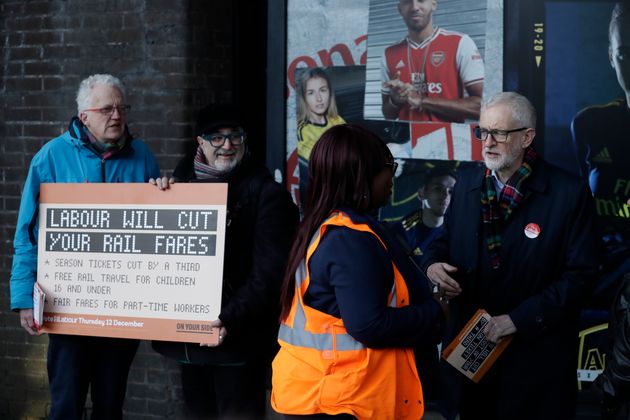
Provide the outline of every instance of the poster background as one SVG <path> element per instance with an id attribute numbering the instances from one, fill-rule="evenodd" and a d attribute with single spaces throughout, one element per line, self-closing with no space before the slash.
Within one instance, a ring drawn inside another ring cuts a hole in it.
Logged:
<path id="1" fill-rule="evenodd" d="M 539 113 L 539 121 L 536 146 L 546 159 L 572 172 L 577 170 L 569 133 L 570 121 L 578 111 L 588 105 L 607 102 L 621 95 L 607 57 L 608 20 L 613 1 L 520 0 L 475 2 L 475 7 L 486 7 L 485 38 L 483 42 L 474 34 L 475 30 L 463 29 L 439 19 L 456 19 L 463 18 L 459 8 L 469 0 L 439 0 L 435 17 L 437 24 L 472 35 L 484 57 L 485 69 L 484 96 L 503 90 L 516 90 L 532 100 Z M 374 36 L 368 41 L 368 20 L 371 13 L 384 13 L 382 9 L 390 0 L 346 0 L 342 2 L 331 0 L 288 0 L 287 53 L 287 183 L 293 191 L 297 188 L 297 160 L 295 156 L 295 101 L 291 76 L 297 67 L 365 65 L 372 60 L 380 60 L 380 54 L 367 51 L 367 42 L 374 42 Z M 381 214 L 385 218 L 394 218 L 406 212 L 416 200 L 413 196 L 412 187 L 417 172 L 411 171 L 414 166 L 422 168 L 426 154 L 401 153 L 410 172 L 396 180 L 395 203 L 406 203 L 396 211 L 386 207 Z M 597 343 L 606 332 L 598 331 L 582 342 L 581 355 L 590 355 L 590 360 L 604 360 Z M 582 392 L 578 406 L 578 418 L 586 418 L 584 414 L 598 415 L 597 403 Z M 394 41 L 404 37 L 404 25 L 394 7 L 387 12 L 392 16 L 376 31 L 387 32 L 386 25 L 401 28 L 403 32 Z M 534 50 L 534 22 L 543 22 L 545 30 L 542 53 Z M 445 154 L 443 148 L 430 148 L 429 155 L 449 160 L 470 160 L 476 158 L 473 151 L 466 157 Z M 411 129 L 403 129 L 396 137 L 396 143 L 403 144 L 411 139 Z M 366 95 L 365 106 L 380 104 L 380 85 L 376 98 Z M 379 79 L 378 72 L 374 73 L 366 72 L 367 84 Z M 587 363 L 584 358 L 580 366 L 589 369 L 602 368 L 596 363 Z M 535 52 L 541 57 L 540 66 L 535 65 Z"/>
<path id="2" fill-rule="evenodd" d="M 448 168 L 454 172 L 456 176 L 460 177 L 460 171 L 480 164 L 479 162 L 458 161 L 454 160 L 447 161 L 441 160 L 407 159 L 395 159 L 399 164 L 399 169 L 400 175 L 395 177 L 389 204 L 379 210 L 379 219 L 383 221 L 390 222 L 398 221 L 405 216 L 419 209 L 422 206 L 417 193 L 419 187 L 424 183 L 427 172 L 431 169 L 437 166 Z"/>
<path id="3" fill-rule="evenodd" d="M 607 0 L 598 1 L 588 0 L 513 0 L 506 2 L 505 27 L 504 88 L 522 93 L 532 100 L 538 112 L 536 146 L 546 160 L 577 175 L 578 168 L 570 131 L 572 118 L 581 110 L 590 105 L 603 104 L 624 96 L 608 58 L 608 37 L 610 17 L 614 2 Z M 599 326 L 608 322 L 609 312 L 605 310 L 585 310 L 582 314 L 579 346 L 578 389 L 587 390 L 599 371 L 605 367 L 605 355 L 608 350 L 608 329 Z M 586 391 L 580 393 L 580 404 L 588 403 L 591 396 Z M 544 28 L 537 39 L 536 28 Z"/>
<path id="4" fill-rule="evenodd" d="M 299 202 L 299 172 L 297 156 L 297 136 L 295 80 L 296 69 L 303 67 L 322 67 L 364 65 L 366 61 L 368 0 L 347 0 L 341 1 L 319 0 L 289 0 L 287 10 L 286 100 L 285 104 L 286 114 L 286 145 L 287 155 L 286 184 L 295 202 Z"/>
<path id="5" fill-rule="evenodd" d="M 397 8 L 399 0 L 370 0 L 370 9 L 368 25 L 368 35 L 365 102 L 364 114 L 366 119 L 384 119 L 381 109 L 381 61 L 383 53 L 386 47 L 399 42 L 406 37 L 408 30 Z M 485 51 L 487 6 L 485 2 L 473 0 L 454 1 L 442 0 L 437 3 L 437 8 L 433 15 L 433 25 L 450 30 L 461 32 L 470 36 L 477 46 L 485 63 Z"/>
<path id="6" fill-rule="evenodd" d="M 325 69 L 332 85 L 339 114 L 347 123 L 354 123 L 365 127 L 377 134 L 385 143 L 405 144 L 409 142 L 409 124 L 395 121 L 375 120 L 364 120 L 363 115 L 363 103 L 365 84 L 365 66 L 336 66 Z M 304 166 L 299 166 L 299 179 L 308 179 L 308 172 Z M 305 68 L 298 68 L 295 72 L 295 81 L 299 79 Z M 295 116 L 297 105 L 297 96 L 292 107 Z M 305 186 L 304 180 L 300 185 Z M 299 192 L 302 193 L 302 187 Z"/>
<path id="7" fill-rule="evenodd" d="M 363 115 L 363 103 L 365 84 L 365 66 L 338 66 L 325 69 L 334 89 L 337 106 L 339 113 L 346 122 L 359 124 L 369 129 L 378 135 L 390 148 L 400 166 L 394 179 L 394 185 L 389 203 L 379 211 L 379 216 L 382 220 L 391 221 L 398 220 L 421 206 L 417 196 L 417 191 L 427 170 L 437 165 L 449 167 L 456 172 L 465 167 L 478 164 L 474 162 L 444 159 L 424 159 L 412 158 L 412 154 L 409 129 L 410 123 L 384 120 L 364 120 Z M 440 132 L 438 137 L 444 137 L 441 131 L 450 130 L 451 124 L 417 124 L 413 126 L 422 126 Z M 299 80 L 300 75 L 304 69 L 298 68 L 295 73 L 295 80 Z M 293 107 L 294 114 L 297 107 L 297 97 Z M 300 177 L 307 176 L 300 168 Z M 456 125 L 463 126 L 468 130 L 468 125 Z"/>
<path id="8" fill-rule="evenodd" d="M 506 5 L 506 47 L 504 89 L 517 91 L 532 99 L 539 116 L 536 144 L 547 160 L 573 173 L 578 173 L 570 132 L 571 121 L 577 112 L 590 105 L 606 103 L 623 95 L 608 59 L 608 27 L 613 1 L 513 0 Z M 534 34 L 533 30 L 536 23 L 544 24 L 544 39 L 541 66 L 535 65 Z"/>
<path id="9" fill-rule="evenodd" d="M 290 0 L 288 4 L 287 17 L 288 22 L 287 31 L 286 130 L 287 160 L 286 183 L 296 202 L 299 189 L 299 175 L 296 150 L 297 140 L 295 110 L 295 70 L 301 67 L 320 67 L 366 65 L 368 58 L 367 46 L 368 40 L 368 17 L 371 12 L 371 0 L 346 0 L 342 2 L 329 0 Z M 502 0 L 489 0 L 482 2 L 467 0 L 439 0 L 437 14 L 442 14 L 442 21 L 438 24 L 453 25 L 453 29 L 458 29 L 457 21 L 462 21 L 457 12 L 463 2 L 471 7 L 476 8 L 479 21 L 474 32 L 491 34 L 491 38 L 481 43 L 486 55 L 486 80 L 483 86 L 486 92 L 496 92 L 502 89 L 503 19 L 503 7 Z M 475 152 L 472 140 L 467 140 L 468 146 L 457 147 L 455 151 L 447 149 L 454 143 L 453 130 L 443 130 L 443 137 L 425 147 L 419 149 L 414 156 L 411 151 L 401 158 L 447 159 L 469 160 L 480 159 L 479 154 Z M 406 128 L 399 128 L 396 137 L 411 140 L 413 132 L 417 139 L 425 130 L 405 122 Z M 389 23 L 397 29 L 404 25 L 394 6 L 393 11 L 397 17 Z M 487 19 L 479 14 L 484 8 L 487 12 Z M 455 129 L 456 136 L 463 130 Z M 389 9 L 391 14 L 391 5 L 386 5 Z M 461 143 L 455 137 L 455 143 Z M 366 119 L 366 124 L 370 129 L 369 123 Z M 469 126 L 464 129 L 469 132 Z"/>

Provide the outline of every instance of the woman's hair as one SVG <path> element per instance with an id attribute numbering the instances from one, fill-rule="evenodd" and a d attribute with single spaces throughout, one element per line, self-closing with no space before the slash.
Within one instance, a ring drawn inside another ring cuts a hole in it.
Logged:
<path id="1" fill-rule="evenodd" d="M 81 82 L 76 97 L 78 115 L 82 111 L 91 107 L 91 97 L 92 89 L 97 85 L 102 85 L 115 88 L 119 90 L 124 100 L 125 94 L 125 87 L 121 80 L 116 77 L 109 74 L 95 74 L 88 77 Z"/>
<path id="2" fill-rule="evenodd" d="M 308 104 L 306 102 L 306 95 L 307 83 L 310 79 L 317 78 L 321 78 L 326 81 L 330 94 L 329 105 L 326 112 L 326 118 L 329 119 L 338 117 L 338 113 L 333 86 L 327 73 L 323 68 L 318 67 L 306 69 L 302 72 L 296 86 L 297 100 L 297 121 L 308 120 L 310 115 Z"/>
<path id="3" fill-rule="evenodd" d="M 304 217 L 298 228 L 291 250 L 281 292 L 282 319 L 286 318 L 291 306 L 295 284 L 295 272 L 304 258 L 312 236 L 334 209 L 344 208 L 359 212 L 372 211 L 370 188 L 373 180 L 393 158 L 385 143 L 375 134 L 356 124 L 342 124 L 330 128 L 320 138 L 313 148 L 309 162 L 309 186 Z"/>

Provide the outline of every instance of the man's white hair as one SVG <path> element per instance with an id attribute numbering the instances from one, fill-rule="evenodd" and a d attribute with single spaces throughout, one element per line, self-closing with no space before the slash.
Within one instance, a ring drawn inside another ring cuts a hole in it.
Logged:
<path id="1" fill-rule="evenodd" d="M 508 105 L 511 109 L 513 121 L 517 122 L 519 126 L 536 129 L 536 110 L 530 101 L 524 96 L 515 92 L 500 92 L 488 98 L 483 98 L 481 105 L 481 112 L 488 108 L 501 104 Z"/>
<path id="2" fill-rule="evenodd" d="M 101 85 L 113 87 L 119 90 L 124 98 L 125 96 L 125 87 L 121 80 L 116 77 L 109 74 L 95 74 L 88 77 L 81 82 L 76 97 L 78 115 L 82 111 L 91 107 L 91 93 L 93 88 L 97 85 Z"/>

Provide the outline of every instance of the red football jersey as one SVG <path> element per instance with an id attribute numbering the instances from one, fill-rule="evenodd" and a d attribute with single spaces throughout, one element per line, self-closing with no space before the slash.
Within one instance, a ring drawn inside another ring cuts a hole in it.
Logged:
<path id="1" fill-rule="evenodd" d="M 397 44 L 387 47 L 384 52 L 381 65 L 382 83 L 394 79 L 399 72 L 401 81 L 408 83 L 415 84 L 423 96 L 450 99 L 457 99 L 465 96 L 465 87 L 482 82 L 484 78 L 484 64 L 479 52 L 473 40 L 467 35 L 457 32 L 436 28 L 431 37 L 419 44 L 407 38 Z M 446 121 L 427 111 L 412 110 L 409 105 L 405 104 L 400 109 L 398 119 L 414 121 L 451 122 L 462 122 L 464 121 Z M 383 86 L 381 92 L 388 96 L 390 89 Z"/>

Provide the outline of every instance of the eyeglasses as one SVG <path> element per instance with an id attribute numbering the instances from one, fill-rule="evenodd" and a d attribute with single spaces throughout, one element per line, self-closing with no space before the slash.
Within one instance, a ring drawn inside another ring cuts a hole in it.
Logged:
<path id="1" fill-rule="evenodd" d="M 109 116 L 113 114 L 116 109 L 120 115 L 124 115 L 131 109 L 131 105 L 119 105 L 117 106 L 109 106 L 101 108 L 85 109 L 84 108 L 83 112 L 97 112 L 105 116 Z"/>
<path id="2" fill-rule="evenodd" d="M 245 132 L 240 131 L 238 132 L 225 133 L 202 134 L 201 137 L 204 140 L 210 143 L 210 145 L 216 148 L 221 148 L 225 143 L 225 141 L 229 139 L 230 144 L 233 146 L 239 146 L 243 144 L 245 140 L 246 136 Z"/>
<path id="3" fill-rule="evenodd" d="M 515 129 L 509 130 L 488 130 L 478 126 L 474 128 L 474 135 L 477 140 L 484 141 L 488 139 L 488 136 L 492 136 L 495 141 L 499 143 L 503 143 L 508 141 L 508 136 L 510 133 L 517 132 L 529 129 L 529 127 L 523 127 Z"/>
<path id="4" fill-rule="evenodd" d="M 395 174 L 398 167 L 398 163 L 394 161 L 395 162 L 386 162 L 385 164 L 386 166 L 390 166 L 392 169 L 392 174 Z"/>

